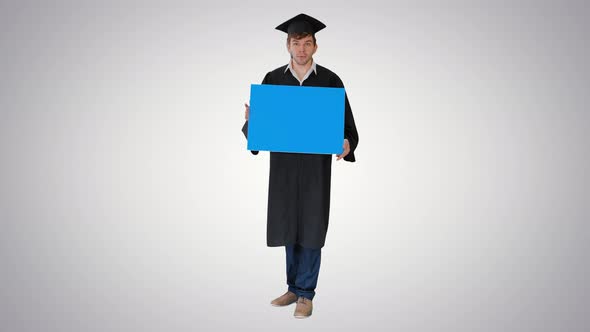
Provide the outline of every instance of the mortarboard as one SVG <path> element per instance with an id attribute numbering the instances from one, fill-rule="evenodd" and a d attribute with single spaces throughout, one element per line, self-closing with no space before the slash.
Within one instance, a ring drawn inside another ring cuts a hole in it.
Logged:
<path id="1" fill-rule="evenodd" d="M 319 31 L 326 27 L 326 25 L 316 19 L 312 17 L 302 13 L 290 19 L 276 27 L 276 29 L 285 32 L 289 34 L 294 33 L 307 33 L 314 34 Z"/>

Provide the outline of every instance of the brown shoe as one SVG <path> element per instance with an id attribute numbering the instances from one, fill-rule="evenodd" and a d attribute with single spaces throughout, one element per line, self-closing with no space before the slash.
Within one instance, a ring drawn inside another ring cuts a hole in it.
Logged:
<path id="1" fill-rule="evenodd" d="M 312 302 L 313 301 L 304 297 L 299 297 L 297 301 L 297 303 L 294 314 L 295 318 L 307 318 L 311 316 L 313 307 Z"/>
<path id="2" fill-rule="evenodd" d="M 291 304 L 297 301 L 297 296 L 294 292 L 287 291 L 286 293 L 270 302 L 272 306 L 286 306 Z"/>

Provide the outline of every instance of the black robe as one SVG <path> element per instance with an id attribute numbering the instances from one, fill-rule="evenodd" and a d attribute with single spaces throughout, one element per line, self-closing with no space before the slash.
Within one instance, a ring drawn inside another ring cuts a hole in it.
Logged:
<path id="1" fill-rule="evenodd" d="M 293 244 L 298 244 L 304 247 L 317 249 L 324 246 L 329 220 L 331 174 L 332 155 L 270 152 L 270 165 L 269 188 L 267 219 L 267 246 L 283 246 Z M 334 73 L 326 68 L 316 64 L 317 75 L 314 71 L 303 83 L 302 86 L 335 87 L 344 88 L 343 84 L 340 78 Z M 358 143 L 359 138 L 350 105 L 345 93 L 345 115 L 344 138 L 348 139 L 350 146 L 350 153 L 344 157 L 344 161 L 355 162 L 354 152 Z M 285 85 L 301 85 L 285 65 L 266 74 L 262 84 Z M 247 138 L 247 120 L 242 129 Z M 255 155 L 259 151 L 250 151 Z"/>

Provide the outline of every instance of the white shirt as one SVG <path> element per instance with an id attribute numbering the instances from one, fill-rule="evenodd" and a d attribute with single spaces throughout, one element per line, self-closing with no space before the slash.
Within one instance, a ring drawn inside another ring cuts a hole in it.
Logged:
<path id="1" fill-rule="evenodd" d="M 310 76 L 312 71 L 317 74 L 316 64 L 315 61 L 314 62 L 312 58 L 312 64 L 310 68 L 304 76 L 302 80 L 299 80 L 299 79 L 295 71 L 292 66 L 292 61 L 293 60 L 289 61 L 287 68 L 285 70 L 285 74 L 287 70 L 290 70 L 293 76 L 299 81 L 300 85 L 301 86 L 303 82 L 304 81 Z"/>

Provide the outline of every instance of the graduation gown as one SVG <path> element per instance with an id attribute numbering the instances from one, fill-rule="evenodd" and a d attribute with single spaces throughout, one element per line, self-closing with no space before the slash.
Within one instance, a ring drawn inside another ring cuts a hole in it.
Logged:
<path id="1" fill-rule="evenodd" d="M 333 155 L 270 152 L 270 165 L 267 219 L 267 246 L 282 246 L 294 244 L 298 244 L 306 248 L 318 249 L 324 247 L 329 221 L 331 170 Z M 337 75 L 328 69 L 316 64 L 317 73 L 313 72 L 302 84 L 304 86 L 333 87 L 344 88 L 342 81 Z M 348 99 L 345 92 L 345 115 L 344 138 L 348 139 L 350 146 L 350 152 L 343 160 L 350 162 L 355 162 L 354 152 L 358 143 L 359 138 Z M 300 83 L 284 65 L 266 74 L 261 84 L 286 85 L 300 85 Z M 247 120 L 242 129 L 247 138 Z M 259 151 L 250 151 L 255 155 Z"/>

